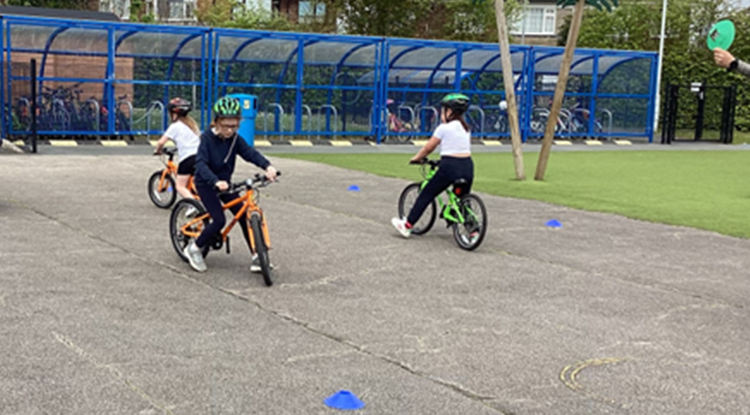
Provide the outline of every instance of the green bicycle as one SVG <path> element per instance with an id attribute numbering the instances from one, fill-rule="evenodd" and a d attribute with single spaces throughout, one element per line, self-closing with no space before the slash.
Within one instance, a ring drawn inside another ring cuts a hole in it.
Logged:
<path id="1" fill-rule="evenodd" d="M 435 223 L 439 204 L 440 217 L 446 221 L 446 227 L 452 227 L 454 238 L 460 248 L 470 251 L 476 249 L 482 242 L 485 236 L 487 227 L 487 215 L 485 206 L 482 200 L 478 195 L 467 192 L 467 183 L 463 178 L 454 183 L 445 191 L 448 201 L 444 202 L 443 198 L 439 196 L 429 204 L 419 221 L 412 226 L 412 234 L 421 235 L 429 231 Z M 403 218 L 408 215 L 420 192 L 436 172 L 439 162 L 434 160 L 425 159 L 421 164 L 421 170 L 424 181 L 408 184 L 400 194 L 398 207 L 399 217 Z M 430 165 L 430 172 L 425 168 Z"/>

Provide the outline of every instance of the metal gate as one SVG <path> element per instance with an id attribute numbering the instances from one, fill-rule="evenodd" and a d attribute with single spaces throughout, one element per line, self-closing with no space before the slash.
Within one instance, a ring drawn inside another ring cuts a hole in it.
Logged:
<path id="1" fill-rule="evenodd" d="M 737 89 L 735 85 L 729 86 L 712 86 L 697 82 L 689 85 L 682 85 L 668 84 L 664 104 L 662 128 L 662 144 L 671 144 L 672 142 L 689 141 L 716 142 L 726 144 L 732 143 L 735 120 L 735 113 Z"/>

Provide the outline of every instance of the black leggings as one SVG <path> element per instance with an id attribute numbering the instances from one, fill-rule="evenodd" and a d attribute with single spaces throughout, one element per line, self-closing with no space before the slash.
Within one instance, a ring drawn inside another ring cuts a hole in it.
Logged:
<path id="1" fill-rule="evenodd" d="M 196 240 L 196 245 L 201 248 L 207 245 L 213 236 L 220 232 L 224 227 L 226 223 L 226 219 L 221 202 L 227 203 L 239 197 L 237 194 L 225 194 L 221 195 L 221 200 L 218 192 L 214 188 L 205 186 L 197 186 L 196 188 L 203 205 L 211 216 L 210 222 Z M 250 242 L 247 221 L 243 218 L 238 221 L 242 228 L 243 234 L 248 246 L 252 250 Z M 242 207 L 241 203 L 229 209 L 236 215 Z"/>
<path id="2" fill-rule="evenodd" d="M 438 195 L 459 179 L 464 179 L 468 182 L 465 186 L 465 193 L 469 193 L 473 182 L 474 172 L 474 167 L 472 157 L 461 158 L 445 156 L 441 158 L 438 170 L 421 192 L 418 197 L 407 218 L 407 222 L 412 225 L 418 221 L 431 201 L 435 199 Z"/>

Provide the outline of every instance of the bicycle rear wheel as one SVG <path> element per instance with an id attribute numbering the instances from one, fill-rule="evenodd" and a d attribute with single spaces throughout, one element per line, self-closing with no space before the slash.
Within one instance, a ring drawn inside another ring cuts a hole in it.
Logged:
<path id="1" fill-rule="evenodd" d="M 182 231 L 182 227 L 194 219 L 201 216 L 206 213 L 205 209 L 202 204 L 192 199 L 181 199 L 174 207 L 170 216 L 170 237 L 173 246 L 178 255 L 183 261 L 188 262 L 188 258 L 185 256 L 183 251 L 192 238 L 186 235 Z M 191 227 L 191 231 L 199 233 L 209 224 L 209 219 L 205 218 L 202 222 Z M 207 256 L 210 249 L 210 243 L 202 248 L 203 258 Z M 190 216 L 186 215 L 190 212 Z"/>
<path id="2" fill-rule="evenodd" d="M 174 202 L 176 198 L 176 189 L 174 179 L 168 174 L 163 182 L 161 180 L 163 169 L 152 174 L 148 181 L 148 195 L 152 202 L 158 207 L 164 209 L 168 209 Z"/>
<path id="3" fill-rule="evenodd" d="M 263 277 L 264 281 L 267 286 L 271 286 L 273 283 L 271 274 L 270 263 L 267 246 L 262 231 L 262 227 L 260 215 L 253 213 L 250 219 L 250 226 L 253 235 L 256 252 L 257 253 L 261 269 L 261 273 Z"/>
<path id="4" fill-rule="evenodd" d="M 458 203 L 461 214 L 464 219 L 464 223 L 455 223 L 453 226 L 454 237 L 458 245 L 463 249 L 471 251 L 477 248 L 482 242 L 486 234 L 487 228 L 487 214 L 485 206 L 480 197 L 474 194 L 469 194 L 462 196 Z"/>
<path id="5" fill-rule="evenodd" d="M 420 188 L 421 184 L 419 183 L 412 183 L 405 187 L 399 198 L 398 211 L 399 217 L 405 219 L 408 215 L 414 205 L 421 190 Z M 416 224 L 412 224 L 412 234 L 419 235 L 423 234 L 429 231 L 435 222 L 437 209 L 435 200 L 432 200 L 419 220 Z"/>

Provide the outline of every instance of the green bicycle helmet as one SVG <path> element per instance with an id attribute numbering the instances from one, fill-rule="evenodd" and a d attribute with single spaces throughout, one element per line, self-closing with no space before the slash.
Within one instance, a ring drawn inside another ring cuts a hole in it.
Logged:
<path id="1" fill-rule="evenodd" d="M 442 107 L 446 107 L 452 110 L 456 115 L 460 115 L 466 112 L 469 106 L 469 98 L 463 94 L 457 93 L 451 93 L 443 98 L 440 103 Z"/>
<path id="2" fill-rule="evenodd" d="M 238 99 L 233 97 L 225 96 L 216 101 L 213 107 L 214 117 L 219 118 L 240 117 L 240 103 Z"/>

